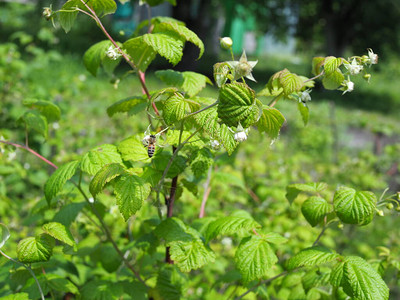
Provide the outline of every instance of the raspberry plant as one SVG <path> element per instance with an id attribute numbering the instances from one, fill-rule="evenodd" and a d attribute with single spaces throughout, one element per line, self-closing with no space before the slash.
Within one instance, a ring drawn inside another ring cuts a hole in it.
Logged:
<path id="1" fill-rule="evenodd" d="M 205 216 L 208 197 L 207 189 L 217 156 L 224 151 L 229 155 L 256 129 L 273 141 L 277 139 L 286 117 L 275 106 L 285 99 L 297 106 L 304 123 L 308 123 L 310 94 L 316 80 L 320 80 L 326 89 L 352 92 L 355 86 L 350 77 L 362 73 L 367 81 L 371 76 L 367 71 L 371 64 L 376 64 L 379 57 L 369 48 L 368 54 L 347 59 L 339 57 L 315 57 L 312 62 L 313 78 L 297 75 L 286 69 L 274 73 L 261 91 L 255 92 L 245 80 L 255 80 L 252 73 L 258 61 L 248 61 L 245 52 L 237 62 L 232 54 L 232 60 L 214 64 L 214 83 L 220 92 L 217 99 L 198 96 L 207 84 L 214 85 L 209 78 L 199 73 L 161 70 L 154 74 L 169 87 L 152 91 L 146 86 L 145 72 L 158 54 L 174 66 L 181 60 L 185 43 L 193 43 L 199 50 L 199 60 L 204 52 L 203 42 L 181 22 L 172 18 L 156 17 L 143 21 L 134 36 L 122 43 L 113 39 L 101 21 L 101 17 L 116 12 L 116 3 L 112 0 L 68 0 L 60 10 L 45 9 L 43 15 L 68 33 L 78 15 L 91 18 L 103 32 L 106 39 L 90 47 L 83 56 L 85 67 L 95 77 L 101 67 L 111 73 L 120 63 L 127 63 L 140 81 L 143 92 L 119 101 L 107 108 L 108 117 L 124 113 L 144 116 L 152 133 L 164 132 L 159 135 L 155 155 L 150 159 L 143 143 L 144 133 L 137 133 L 113 144 L 98 145 L 77 159 L 58 167 L 28 146 L 2 140 L 3 144 L 27 150 L 55 169 L 44 188 L 44 194 L 49 208 L 56 210 L 63 216 L 44 223 L 36 234 L 21 240 L 17 246 L 17 260 L 0 250 L 1 255 L 11 261 L 10 268 L 24 267 L 32 278 L 14 298 L 7 296 L 1 299 L 43 299 L 65 294 L 83 299 L 205 299 L 221 297 L 240 299 L 253 292 L 262 298 L 277 297 L 285 300 L 278 290 L 290 286 L 290 278 L 301 273 L 301 290 L 295 289 L 298 297 L 306 299 L 389 299 L 389 290 L 379 272 L 361 257 L 341 254 L 320 244 L 320 239 L 333 223 L 364 226 L 372 221 L 379 205 L 398 202 L 393 195 L 379 198 L 372 193 L 343 186 L 334 190 L 322 182 L 293 184 L 287 187 L 286 196 L 290 204 L 300 195 L 307 198 L 301 205 L 301 212 L 311 226 L 322 228 L 313 244 L 294 253 L 278 251 L 289 239 L 280 232 L 270 232 L 266 220 L 255 220 L 248 212 L 239 210 L 223 217 Z M 209 270 L 203 273 L 203 269 L 218 262 L 225 253 L 220 246 L 227 242 L 220 237 L 232 237 L 239 241 L 233 252 L 232 266 L 223 267 L 238 269 L 237 277 L 231 280 L 236 288 L 229 290 L 203 290 L 195 295 L 187 291 L 210 280 Z M 50 101 L 27 99 L 24 103 L 29 109 L 19 120 L 27 129 L 47 138 L 48 123 L 60 119 L 60 109 Z M 79 265 L 83 271 L 86 256 L 97 257 L 102 269 L 87 281 L 76 274 L 73 281 L 67 267 L 62 275 L 45 272 L 48 261 L 60 261 L 60 254 L 66 262 Z M 188 221 L 176 206 L 184 188 L 199 199 L 199 183 L 205 183 L 205 192 L 198 207 L 198 219 Z M 78 214 L 87 208 L 93 217 L 87 233 L 79 234 L 71 226 Z M 107 213 L 106 203 L 100 200 L 102 194 L 111 195 L 119 210 L 119 215 Z M 6 224 L 0 224 L 1 232 L 0 248 L 4 247 L 11 234 Z M 79 196 L 62 193 L 67 184 L 71 182 Z M 223 37 L 220 45 L 231 51 L 232 40 Z M 125 221 L 128 234 L 110 224 Z M 88 246 L 102 242 L 95 250 L 85 250 L 83 244 Z M 156 5 L 163 1 L 144 0 L 144 5 Z M 387 255 L 386 263 L 399 264 Z M 80 197 L 86 202 L 75 202 L 73 197 Z"/>

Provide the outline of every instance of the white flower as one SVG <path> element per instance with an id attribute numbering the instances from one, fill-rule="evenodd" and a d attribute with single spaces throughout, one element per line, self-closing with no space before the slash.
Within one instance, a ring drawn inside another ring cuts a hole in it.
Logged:
<path id="1" fill-rule="evenodd" d="M 342 84 L 342 90 L 344 91 L 342 95 L 346 93 L 347 92 L 352 92 L 354 89 L 354 82 L 353 82 L 349 80 L 345 80 Z"/>
<path id="2" fill-rule="evenodd" d="M 210 143 L 211 148 L 215 150 L 218 150 L 220 148 L 220 144 L 218 140 L 211 140 Z"/>
<path id="3" fill-rule="evenodd" d="M 121 55 L 116 48 L 115 48 L 111 45 L 106 52 L 106 54 L 110 59 L 114 60 L 118 59 Z"/>
<path id="4" fill-rule="evenodd" d="M 242 77 L 245 77 L 253 81 L 256 81 L 251 73 L 258 61 L 248 61 L 247 58 L 245 51 L 243 51 L 241 58 L 237 61 L 230 61 L 226 62 L 234 69 L 234 79 L 232 80 L 236 80 Z"/>
<path id="5" fill-rule="evenodd" d="M 356 60 L 357 59 L 353 59 L 351 63 L 351 64 L 346 63 L 344 64 L 347 69 L 351 75 L 355 75 L 360 73 L 363 69 L 363 66 L 358 64 Z"/>
<path id="6" fill-rule="evenodd" d="M 310 95 L 311 89 L 308 89 L 300 93 L 300 98 L 301 102 L 305 103 L 309 101 L 311 101 L 311 97 Z"/>
<path id="7" fill-rule="evenodd" d="M 234 136 L 234 139 L 239 142 L 242 142 L 247 140 L 247 134 L 243 131 L 239 131 L 241 132 L 236 132 Z"/>
<path id="8" fill-rule="evenodd" d="M 93 197 L 90 197 L 88 200 L 89 203 L 94 203 L 95 202 Z"/>
<path id="9" fill-rule="evenodd" d="M 378 55 L 374 53 L 372 49 L 370 47 L 368 50 L 368 55 L 370 63 L 371 64 L 377 64 L 378 62 Z"/>

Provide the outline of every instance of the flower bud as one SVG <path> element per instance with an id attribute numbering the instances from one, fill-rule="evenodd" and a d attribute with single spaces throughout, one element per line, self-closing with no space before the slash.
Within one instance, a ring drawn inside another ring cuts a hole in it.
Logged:
<path id="1" fill-rule="evenodd" d="M 386 208 L 390 210 L 393 209 L 394 205 L 392 203 L 388 203 L 387 205 L 386 203 Z"/>
<path id="2" fill-rule="evenodd" d="M 374 53 L 372 49 L 368 49 L 368 55 L 370 63 L 371 64 L 377 64 L 378 62 L 378 55 Z"/>
<path id="3" fill-rule="evenodd" d="M 43 10 L 42 15 L 46 20 L 50 20 L 52 17 L 52 11 L 51 7 L 44 7 Z"/>
<path id="4" fill-rule="evenodd" d="M 247 140 L 247 134 L 243 131 L 239 131 L 241 132 L 236 132 L 234 136 L 234 139 L 239 142 L 242 142 Z"/>
<path id="5" fill-rule="evenodd" d="M 233 44 L 233 42 L 231 38 L 229 37 L 224 37 L 220 39 L 220 44 L 223 49 L 227 50 L 231 49 L 231 48 Z"/>
<path id="6" fill-rule="evenodd" d="M 384 214 L 383 210 L 377 210 L 377 214 L 382 217 L 384 216 Z"/>
<path id="7" fill-rule="evenodd" d="M 400 206 L 398 206 L 394 209 L 399 212 L 400 212 Z"/>
<path id="8" fill-rule="evenodd" d="M 371 74 L 366 74 L 362 77 L 369 83 L 370 82 Z"/>
<path id="9" fill-rule="evenodd" d="M 338 226 L 339 229 L 343 229 L 344 226 L 343 223 L 339 223 Z"/>

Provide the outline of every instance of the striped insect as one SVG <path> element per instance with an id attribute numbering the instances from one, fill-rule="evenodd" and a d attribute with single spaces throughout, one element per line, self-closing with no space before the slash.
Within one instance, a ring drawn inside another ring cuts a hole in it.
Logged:
<path id="1" fill-rule="evenodd" d="M 144 138 L 142 140 L 143 146 L 148 148 L 147 149 L 148 157 L 151 158 L 152 158 L 156 150 L 157 139 L 162 133 L 168 129 L 169 128 L 166 128 L 158 133 L 154 135 L 152 134 L 150 134 L 149 127 L 150 129 L 150 124 L 145 133 L 145 134 Z"/>

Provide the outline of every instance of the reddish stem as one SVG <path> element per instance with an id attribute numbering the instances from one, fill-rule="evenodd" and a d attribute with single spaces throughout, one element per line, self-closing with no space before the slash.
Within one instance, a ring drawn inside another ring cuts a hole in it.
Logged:
<path id="1" fill-rule="evenodd" d="M 27 146 L 22 145 L 11 142 L 0 140 L 1 143 L 7 144 L 13 146 L 17 148 L 21 148 L 26 150 L 30 152 L 43 161 L 50 165 L 54 168 L 57 169 L 58 167 L 53 163 L 35 151 Z"/>

